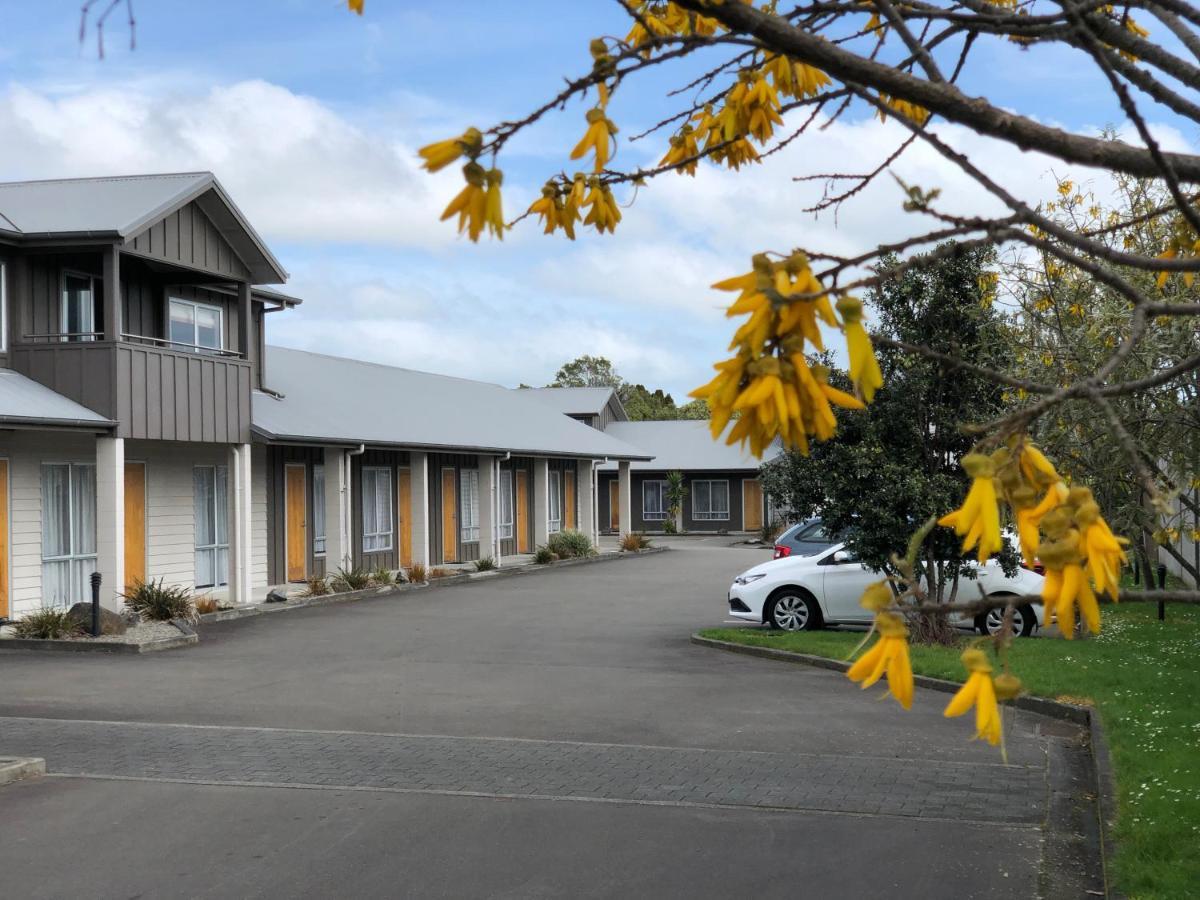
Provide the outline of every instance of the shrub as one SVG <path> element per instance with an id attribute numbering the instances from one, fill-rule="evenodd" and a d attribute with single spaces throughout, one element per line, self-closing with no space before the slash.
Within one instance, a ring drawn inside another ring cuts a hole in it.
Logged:
<path id="1" fill-rule="evenodd" d="M 337 592 L 345 592 L 365 589 L 369 586 L 371 577 L 368 573 L 358 569 L 347 570 L 343 568 L 339 568 L 331 580 L 331 588 Z"/>
<path id="2" fill-rule="evenodd" d="M 492 557 L 488 556 L 475 561 L 474 566 L 476 570 L 480 572 L 484 571 L 495 570 L 497 566 L 495 561 Z"/>
<path id="3" fill-rule="evenodd" d="M 651 540 L 641 533 L 632 532 L 624 534 L 620 539 L 620 550 L 630 552 L 638 552 L 651 546 Z"/>
<path id="4" fill-rule="evenodd" d="M 36 639 L 59 639 L 82 634 L 83 630 L 76 621 L 69 618 L 67 609 L 51 608 L 44 608 L 28 614 L 16 622 L 14 628 L 17 637 Z"/>
<path id="5" fill-rule="evenodd" d="M 457 574 L 449 569 L 438 567 L 433 567 L 428 573 L 429 580 L 444 578 Z"/>
<path id="6" fill-rule="evenodd" d="M 396 582 L 395 576 L 391 570 L 381 566 L 371 573 L 370 577 L 371 581 L 378 585 L 383 586 L 390 585 Z"/>
<path id="7" fill-rule="evenodd" d="M 197 615 L 207 614 L 218 611 L 220 607 L 216 599 L 209 595 L 205 595 L 194 599 L 194 605 Z"/>
<path id="8" fill-rule="evenodd" d="M 760 537 L 763 542 L 773 544 L 776 538 L 782 532 L 782 523 L 775 521 L 766 523 L 762 526 Z"/>
<path id="9" fill-rule="evenodd" d="M 427 581 L 427 574 L 425 564 L 415 563 L 409 567 L 408 574 L 408 580 L 414 583 L 423 583 Z"/>
<path id="10" fill-rule="evenodd" d="M 167 621 L 173 619 L 181 619 L 187 621 L 195 621 L 197 614 L 191 591 L 186 585 L 166 586 L 164 578 L 156 582 L 152 580 L 148 582 L 137 581 L 127 593 L 121 594 L 126 606 L 143 620 L 152 621 Z"/>
<path id="11" fill-rule="evenodd" d="M 589 556 L 594 554 L 590 538 L 585 534 L 576 530 L 566 529 L 551 535 L 546 545 L 548 549 L 560 558 L 572 558 Z"/>
<path id="12" fill-rule="evenodd" d="M 544 565 L 549 564 L 555 561 L 559 558 L 548 546 L 538 547 L 534 555 L 535 564 Z"/>
<path id="13" fill-rule="evenodd" d="M 673 518 L 669 518 L 663 521 L 663 531 L 667 534 L 677 534 L 677 528 L 676 523 Z"/>
<path id="14" fill-rule="evenodd" d="M 313 597 L 326 595 L 330 593 L 330 587 L 327 579 L 323 576 L 312 575 L 306 581 L 306 586 L 305 595 Z"/>

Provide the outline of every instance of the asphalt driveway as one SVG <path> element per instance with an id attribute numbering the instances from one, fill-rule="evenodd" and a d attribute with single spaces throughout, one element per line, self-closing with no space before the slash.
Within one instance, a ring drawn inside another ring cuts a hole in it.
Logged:
<path id="1" fill-rule="evenodd" d="M 994 749 L 967 741 L 967 725 L 940 717 L 944 698 L 919 696 L 910 714 L 857 689 L 836 673 L 729 655 L 689 644 L 691 631 L 724 621 L 724 589 L 732 575 L 764 557 L 764 552 L 693 539 L 669 553 L 209 626 L 197 647 L 142 658 L 9 653 L 0 658 L 0 754 L 43 755 L 53 777 L 0 789 L 0 867 L 9 896 L 711 896 L 859 897 L 881 893 L 946 898 L 1034 896 L 1059 758 L 1054 732 L 1035 716 L 1019 717 L 1009 741 L 1010 766 L 1001 766 Z"/>

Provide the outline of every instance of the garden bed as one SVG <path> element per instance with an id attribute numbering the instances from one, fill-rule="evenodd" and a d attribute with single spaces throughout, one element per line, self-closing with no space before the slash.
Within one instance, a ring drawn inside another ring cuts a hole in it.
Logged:
<path id="1" fill-rule="evenodd" d="M 179 648 L 197 643 L 198 637 L 193 629 L 185 622 L 176 620 L 167 622 L 141 622 L 131 626 L 122 634 L 106 634 L 96 637 L 85 635 L 54 639 L 22 638 L 0 633 L 0 650 L 25 650 L 38 651 L 146 653 Z"/>

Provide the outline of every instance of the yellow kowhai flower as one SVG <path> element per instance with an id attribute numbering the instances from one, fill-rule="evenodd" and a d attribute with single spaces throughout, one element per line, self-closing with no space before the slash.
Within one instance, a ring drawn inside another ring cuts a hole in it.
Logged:
<path id="1" fill-rule="evenodd" d="M 1082 565 L 1080 532 L 1072 526 L 1071 515 L 1065 508 L 1059 508 L 1047 515 L 1043 521 L 1043 527 L 1049 540 L 1041 544 L 1040 557 L 1045 567 L 1042 595 L 1049 618 L 1057 623 L 1065 639 L 1073 639 L 1076 619 L 1075 609 L 1078 604 L 1083 621 L 1090 632 L 1098 633 L 1100 629 L 1100 614 L 1097 600 L 1088 583 Z"/>
<path id="2" fill-rule="evenodd" d="M 503 234 L 505 227 L 503 216 L 501 195 L 502 173 L 499 169 L 493 168 L 487 171 L 485 178 L 487 186 L 485 197 L 485 225 L 497 239 L 503 240 Z"/>
<path id="3" fill-rule="evenodd" d="M 584 136 L 572 151 L 569 157 L 573 160 L 581 158 L 590 151 L 594 152 L 594 171 L 601 172 L 613 154 L 617 126 L 607 118 L 603 109 L 598 107 L 587 111 L 586 118 L 589 124 Z"/>
<path id="4" fill-rule="evenodd" d="M 1081 548 L 1086 559 L 1088 572 L 1096 591 L 1108 595 L 1115 600 L 1118 596 L 1121 565 L 1127 561 L 1127 556 L 1122 544 L 1122 539 L 1115 536 L 1102 516 L 1098 505 L 1092 497 L 1091 491 L 1085 487 L 1072 488 L 1071 496 L 1075 503 L 1074 519 L 1079 528 Z"/>
<path id="5" fill-rule="evenodd" d="M 423 168 L 430 172 L 436 172 L 453 162 L 465 153 L 473 159 L 480 152 L 482 145 L 482 134 L 476 128 L 468 128 L 461 137 L 430 144 L 417 151 L 424 161 Z"/>
<path id="6" fill-rule="evenodd" d="M 965 553 L 974 547 L 978 548 L 978 559 L 981 564 L 1003 548 L 1001 533 L 995 475 L 995 464 L 991 458 L 983 454 L 973 453 L 964 456 L 959 463 L 972 479 L 972 483 L 962 507 L 938 519 L 938 525 L 954 528 L 957 535 L 964 538 L 961 551 Z"/>
<path id="7" fill-rule="evenodd" d="M 349 10 L 356 13 L 361 16 L 364 11 L 364 0 L 347 0 L 347 6 Z"/>
<path id="8" fill-rule="evenodd" d="M 1053 509 L 1065 502 L 1069 491 L 1065 483 L 1058 482 L 1047 489 L 1040 501 L 1036 500 L 1036 492 L 1031 486 L 1025 485 L 1010 494 L 1009 500 L 1013 509 L 1023 557 L 1027 563 L 1031 563 L 1038 558 L 1040 539 L 1039 527 L 1042 519 Z"/>
<path id="9" fill-rule="evenodd" d="M 533 202 L 529 208 L 528 214 L 535 214 L 539 216 L 544 226 L 544 234 L 550 234 L 560 227 L 567 231 L 569 237 L 574 240 L 573 222 L 567 219 L 566 210 L 557 186 L 553 181 L 548 181 L 542 188 L 541 197 Z"/>
<path id="10" fill-rule="evenodd" d="M 442 222 L 457 214 L 459 216 L 458 229 L 460 234 L 466 231 L 470 240 L 476 243 L 487 223 L 487 201 L 485 191 L 487 174 L 481 166 L 472 161 L 464 165 L 463 172 L 467 184 L 446 208 L 441 217 Z"/>
<path id="11" fill-rule="evenodd" d="M 654 39 L 673 35 L 676 31 L 675 27 L 660 13 L 656 12 L 654 6 L 648 3 L 625 4 L 638 13 L 639 18 L 635 18 L 634 24 L 625 39 L 625 43 L 634 49 L 643 48 L 642 52 L 645 57 L 650 55 L 652 47 L 645 46 L 653 43 Z"/>
<path id="12" fill-rule="evenodd" d="M 1018 462 L 1021 473 L 1028 482 L 1035 485 L 1059 483 L 1061 479 L 1053 465 L 1037 446 L 1028 440 L 1024 440 L 1017 449 L 1018 455 Z"/>
<path id="13" fill-rule="evenodd" d="M 872 400 L 876 390 L 883 386 L 883 379 L 870 338 L 862 324 L 863 306 L 859 299 L 844 295 L 837 302 L 836 307 L 842 318 L 842 329 L 847 341 L 847 350 L 849 358 L 849 374 L 856 388 L 868 403 Z"/>
<path id="14" fill-rule="evenodd" d="M 880 635 L 876 643 L 853 664 L 847 672 L 847 677 L 865 689 L 876 683 L 886 673 L 889 691 L 905 710 L 911 708 L 913 693 L 913 678 L 907 642 L 908 630 L 901 615 L 890 612 L 877 612 L 874 623 Z"/>
<path id="15" fill-rule="evenodd" d="M 887 108 L 919 125 L 923 125 L 930 117 L 929 110 L 916 104 L 901 98 L 897 98 L 881 93 L 878 98 Z M 883 109 L 877 109 L 877 115 L 881 121 L 886 121 L 887 117 Z"/>
<path id="16" fill-rule="evenodd" d="M 770 74 L 776 91 L 781 95 L 797 99 L 816 95 L 823 89 L 832 84 L 831 79 L 821 70 L 786 56 L 774 56 L 763 69 Z"/>
<path id="17" fill-rule="evenodd" d="M 1068 308 L 1068 312 L 1076 318 L 1083 318 L 1085 314 L 1085 308 L 1080 302 L 1074 302 Z"/>
<path id="18" fill-rule="evenodd" d="M 601 182 L 598 178 L 593 177 L 588 180 L 588 193 L 581 205 L 590 208 L 584 219 L 584 225 L 594 225 L 599 233 L 604 233 L 606 229 L 611 234 L 622 217 L 619 209 L 608 185 Z"/>
<path id="19" fill-rule="evenodd" d="M 992 745 L 998 745 L 1002 737 L 1002 722 L 996 694 L 996 686 L 992 677 L 993 668 L 984 652 L 976 648 L 970 648 L 963 652 L 960 658 L 969 675 L 967 680 L 950 701 L 943 713 L 944 717 L 956 717 L 966 713 L 973 705 L 976 710 L 976 738 L 985 740 Z"/>
<path id="20" fill-rule="evenodd" d="M 668 151 L 659 162 L 659 166 L 679 166 L 676 170 L 679 174 L 694 175 L 697 169 L 699 150 L 694 130 L 690 124 L 685 124 L 679 132 L 670 138 L 670 147 Z"/>
<path id="21" fill-rule="evenodd" d="M 737 171 L 744 165 L 748 163 L 757 163 L 760 159 L 759 154 L 750 142 L 744 138 L 740 138 L 713 154 L 713 159 L 724 162 L 729 168 Z"/>

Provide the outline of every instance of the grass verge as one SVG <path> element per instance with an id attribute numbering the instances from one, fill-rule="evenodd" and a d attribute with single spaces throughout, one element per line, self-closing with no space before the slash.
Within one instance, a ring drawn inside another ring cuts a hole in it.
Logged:
<path id="1" fill-rule="evenodd" d="M 1157 621 L 1153 603 L 1105 606 L 1103 632 L 1094 639 L 1068 642 L 1054 637 L 1016 640 L 1011 653 L 1011 665 L 1033 695 L 1092 705 L 1098 710 L 1108 739 L 1117 785 L 1116 855 L 1113 862 L 1118 890 L 1133 898 L 1180 898 L 1194 896 L 1200 881 L 1200 746 L 1200 608 L 1169 605 L 1165 624 Z M 705 629 L 703 637 L 843 659 L 863 637 L 861 632 L 823 631 L 786 635 L 757 628 Z M 914 646 L 911 659 L 915 673 L 958 681 L 964 678 L 956 649 Z M 925 702 L 946 703 L 945 697 L 925 697 Z"/>

